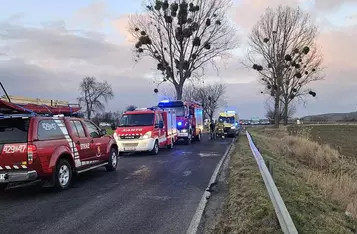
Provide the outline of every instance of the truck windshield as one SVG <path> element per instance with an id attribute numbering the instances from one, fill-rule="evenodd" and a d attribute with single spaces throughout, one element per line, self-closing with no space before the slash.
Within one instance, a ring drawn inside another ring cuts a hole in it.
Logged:
<path id="1" fill-rule="evenodd" d="M 219 118 L 219 122 L 220 121 L 227 123 L 234 123 L 235 122 L 235 118 L 233 117 L 224 117 L 220 116 Z"/>
<path id="2" fill-rule="evenodd" d="M 0 144 L 17 143 L 26 143 L 28 138 L 29 119 L 15 118 L 11 118 L 13 119 L 1 119 L 0 122 Z"/>
<path id="3" fill-rule="evenodd" d="M 121 118 L 119 127 L 134 126 L 150 126 L 154 125 L 154 115 L 153 113 L 149 113 L 147 114 L 124 114 Z"/>
<path id="4" fill-rule="evenodd" d="M 176 112 L 176 116 L 182 117 L 185 116 L 185 111 L 183 106 L 179 107 L 170 107 L 170 109 L 174 109 Z"/>

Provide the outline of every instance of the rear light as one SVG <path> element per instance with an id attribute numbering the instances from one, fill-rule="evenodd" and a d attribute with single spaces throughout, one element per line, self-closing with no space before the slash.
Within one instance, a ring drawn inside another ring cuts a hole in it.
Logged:
<path id="1" fill-rule="evenodd" d="M 27 152 L 28 160 L 27 160 L 29 165 L 33 163 L 36 153 L 37 148 L 36 147 L 35 145 L 28 145 L 27 150 Z"/>

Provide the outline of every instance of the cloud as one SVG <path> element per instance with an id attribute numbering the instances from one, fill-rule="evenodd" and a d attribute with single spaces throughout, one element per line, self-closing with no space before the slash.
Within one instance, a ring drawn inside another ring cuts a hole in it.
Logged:
<path id="1" fill-rule="evenodd" d="M 106 80 L 112 85 L 116 95 L 115 99 L 109 103 L 108 109 L 113 110 L 121 109 L 130 103 L 139 106 L 149 106 L 155 104 L 159 98 L 153 94 L 153 80 L 158 80 L 161 76 L 156 70 L 155 62 L 146 58 L 135 65 L 132 52 L 133 44 L 127 31 L 127 24 L 130 13 L 113 16 L 108 14 L 109 3 L 96 2 L 76 12 L 71 22 L 63 20 L 52 22 L 47 22 L 37 27 L 30 27 L 23 24 L 26 18 L 21 14 L 13 17 L 4 22 L 0 22 L 0 79 L 4 84 L 10 94 L 34 97 L 75 100 L 79 96 L 78 89 L 79 83 L 84 76 L 94 76 L 99 80 Z M 357 44 L 354 39 L 357 35 L 357 25 L 341 28 L 335 27 L 320 12 L 338 8 L 335 3 L 324 3 L 317 0 L 314 5 L 310 6 L 309 10 L 320 27 L 324 27 L 317 41 L 323 52 L 326 80 L 310 85 L 318 94 L 317 99 L 309 98 L 307 107 L 299 109 L 298 115 L 302 115 L 335 111 L 351 111 L 355 107 L 356 97 L 354 90 L 357 85 L 354 80 L 357 73 L 356 56 L 354 52 L 357 48 Z M 264 101 L 265 97 L 260 94 L 261 86 L 257 81 L 256 73 L 242 68 L 240 62 L 244 57 L 245 43 L 241 49 L 236 51 L 234 56 L 228 60 L 217 62 L 218 74 L 211 66 L 206 67 L 207 78 L 206 82 L 219 82 L 227 84 L 227 94 L 228 108 L 236 109 L 244 119 L 253 116 L 264 116 Z M 267 7 L 274 7 L 280 4 L 288 4 L 294 6 L 310 3 L 306 0 L 274 0 L 270 1 L 258 0 L 241 0 L 239 4 L 232 10 L 234 19 L 241 30 L 242 41 Z M 108 26 L 116 30 L 110 34 L 102 29 Z M 68 27 L 74 25 L 78 23 L 77 27 Z M 110 23 L 105 22 L 109 19 Z"/>
<path id="2" fill-rule="evenodd" d="M 79 9 L 74 13 L 72 18 L 73 24 L 75 24 L 79 26 L 84 26 L 93 29 L 101 29 L 104 25 L 104 21 L 109 15 L 107 11 L 108 7 L 106 3 L 103 1 L 95 1 L 87 6 Z"/>

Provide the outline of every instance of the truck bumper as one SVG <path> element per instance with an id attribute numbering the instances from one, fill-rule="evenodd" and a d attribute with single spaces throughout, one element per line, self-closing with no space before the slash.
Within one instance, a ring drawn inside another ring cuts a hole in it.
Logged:
<path id="1" fill-rule="evenodd" d="M 148 138 L 150 139 L 131 140 L 121 140 L 117 141 L 119 152 L 135 152 L 150 151 L 152 150 L 154 146 L 155 140 L 154 138 Z"/>
<path id="2" fill-rule="evenodd" d="M 35 171 L 0 171 L 0 183 L 9 183 L 20 182 L 33 181 L 37 179 L 38 177 L 37 172 Z"/>
<path id="3" fill-rule="evenodd" d="M 224 134 L 230 136 L 234 136 L 238 134 L 238 130 L 236 129 L 225 129 Z"/>

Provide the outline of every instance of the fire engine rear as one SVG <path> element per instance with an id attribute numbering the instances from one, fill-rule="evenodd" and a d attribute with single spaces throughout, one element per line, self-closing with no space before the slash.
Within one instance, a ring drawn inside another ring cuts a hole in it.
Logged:
<path id="1" fill-rule="evenodd" d="M 200 141 L 201 139 L 203 127 L 203 109 L 201 105 L 195 102 L 187 102 L 189 101 L 184 102 L 179 100 L 174 100 L 170 101 L 164 100 L 157 105 L 165 110 L 176 110 L 176 117 L 178 133 L 178 140 L 182 139 L 187 144 L 191 144 L 192 140 Z"/>

